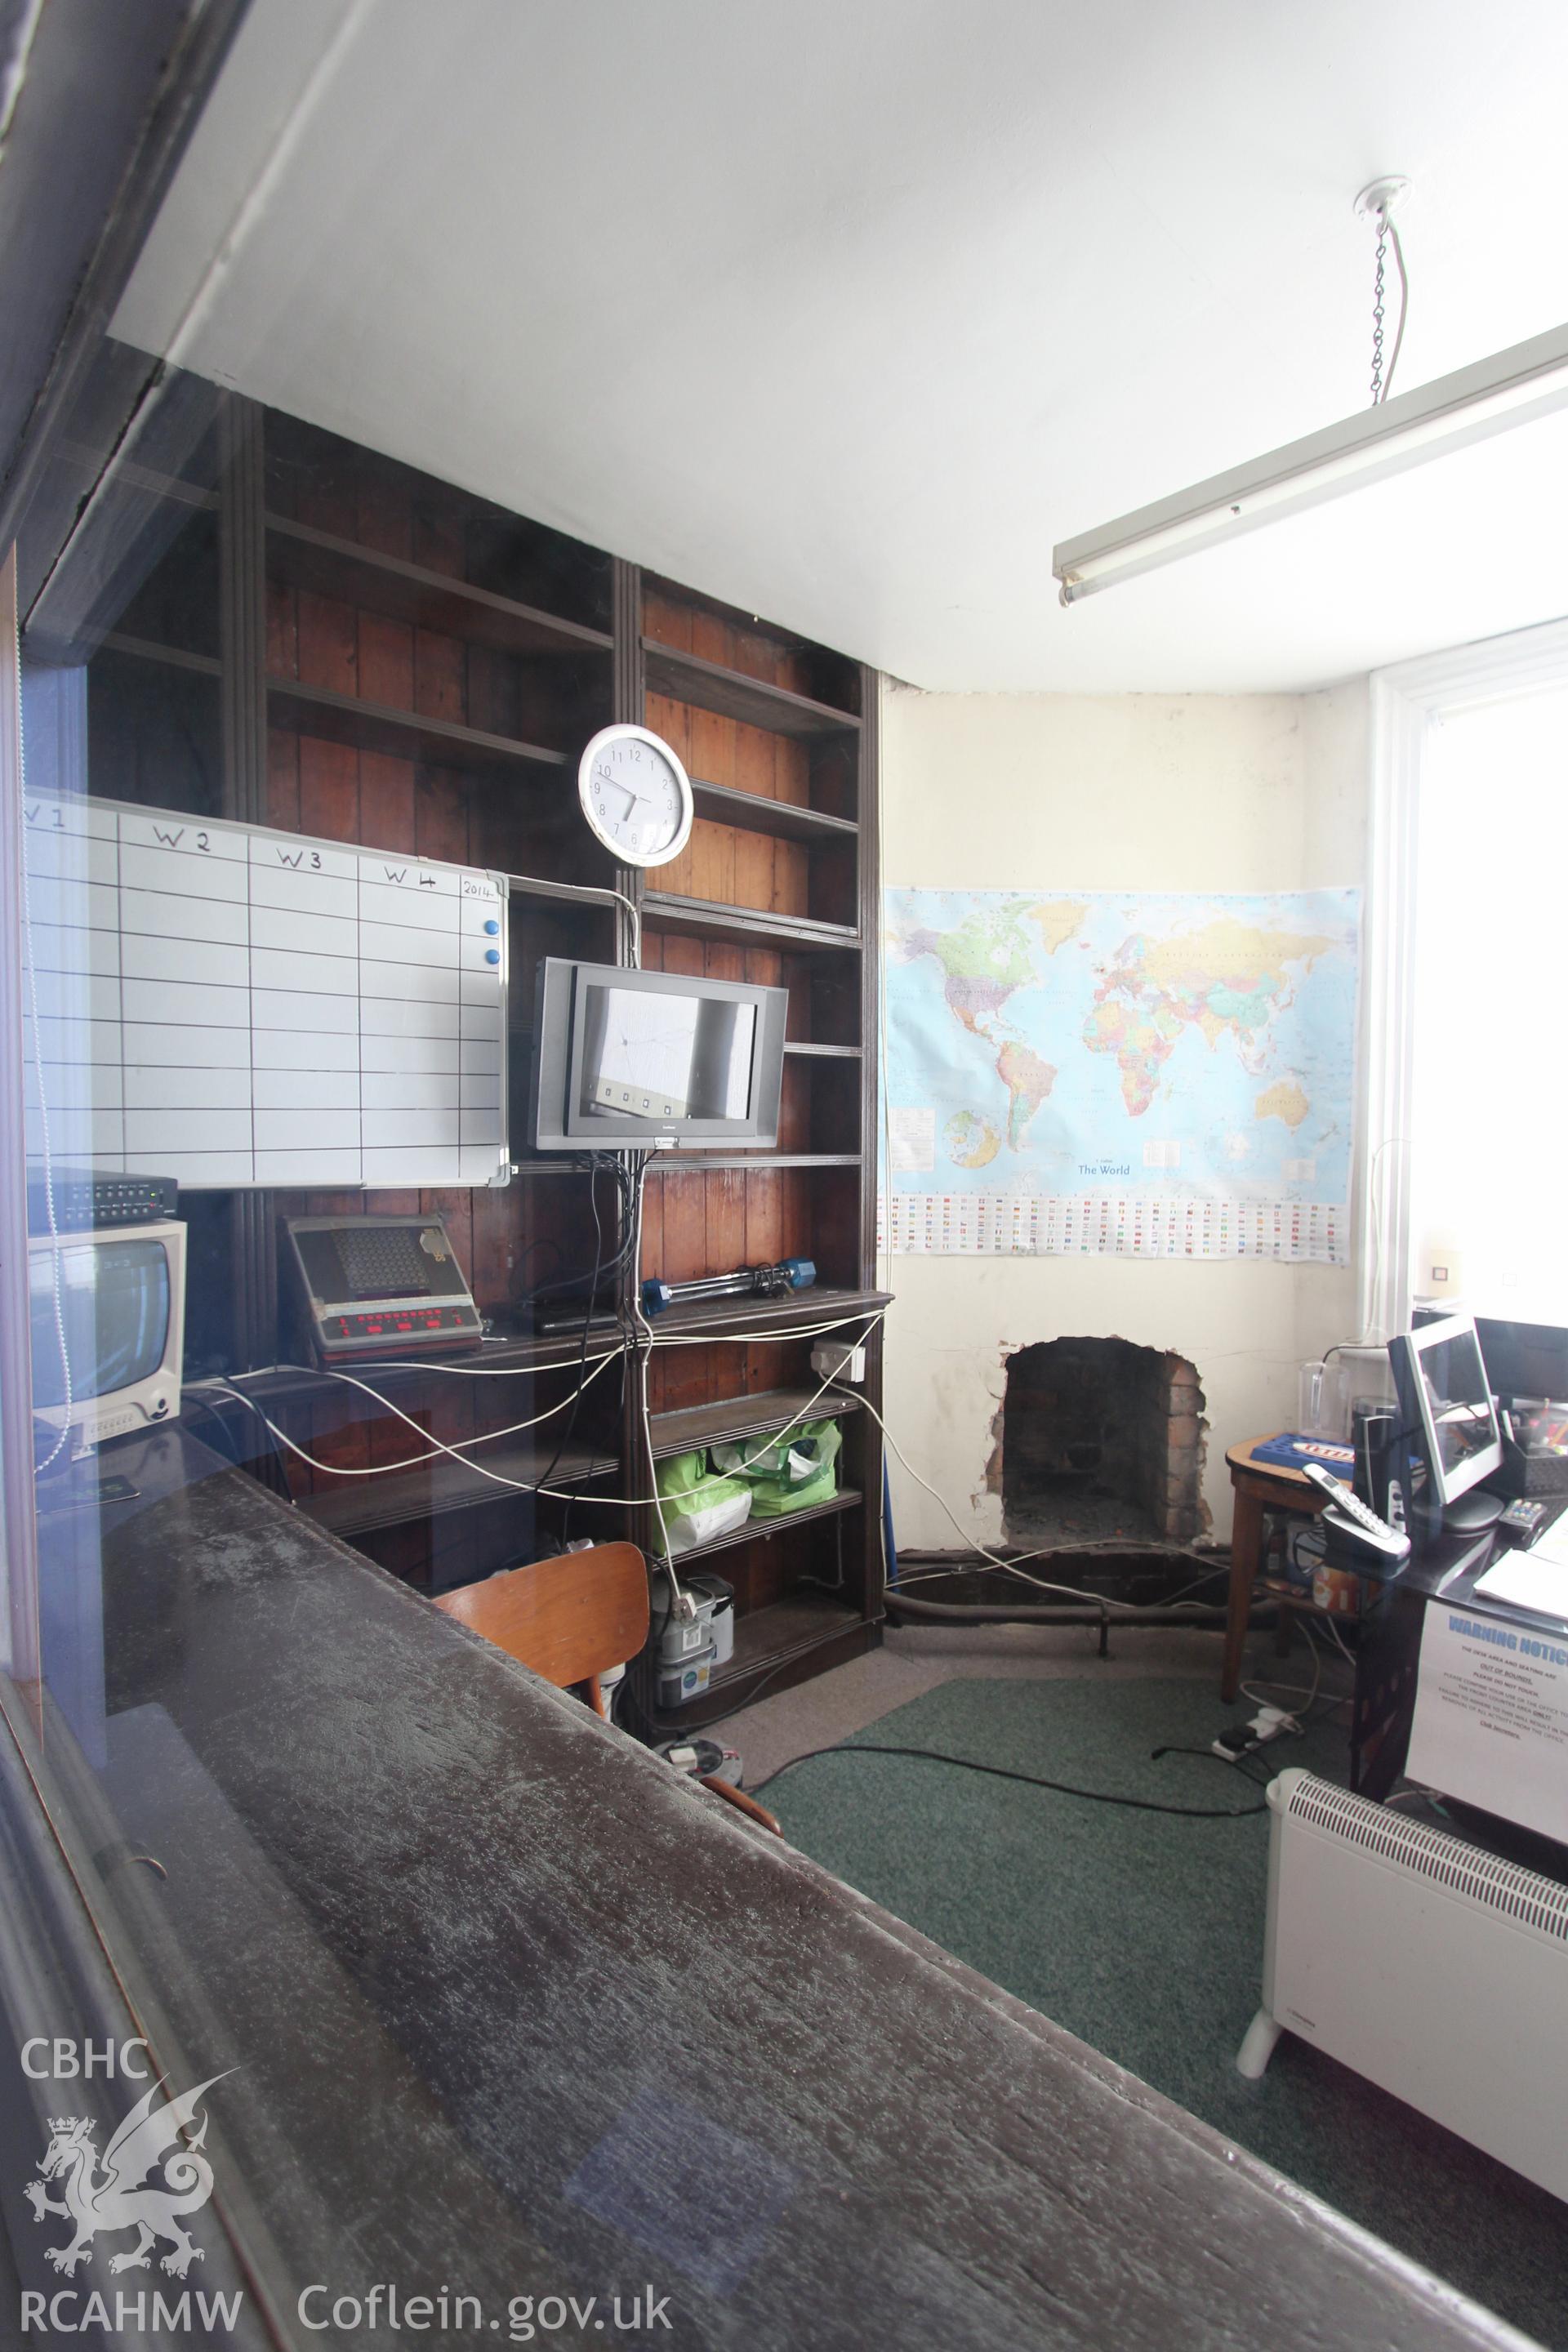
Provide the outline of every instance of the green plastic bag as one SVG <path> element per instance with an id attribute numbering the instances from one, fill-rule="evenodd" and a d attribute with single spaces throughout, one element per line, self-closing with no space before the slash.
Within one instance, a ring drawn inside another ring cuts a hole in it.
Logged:
<path id="1" fill-rule="evenodd" d="M 657 1465 L 656 1480 L 666 1538 L 671 1557 L 711 1541 L 745 1522 L 752 1507 L 752 1488 L 744 1481 L 709 1472 L 704 1453 L 697 1451 L 668 1458 Z"/>
<path id="2" fill-rule="evenodd" d="M 800 1424 L 782 1444 L 773 1438 L 714 1449 L 714 1458 L 751 1487 L 752 1517 L 773 1517 L 801 1511 L 830 1499 L 837 1490 L 837 1462 L 842 1442 L 842 1432 L 836 1417 Z"/>

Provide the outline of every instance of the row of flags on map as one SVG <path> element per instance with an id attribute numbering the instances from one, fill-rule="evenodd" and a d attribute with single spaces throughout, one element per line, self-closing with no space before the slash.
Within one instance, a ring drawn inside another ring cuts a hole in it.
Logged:
<path id="1" fill-rule="evenodd" d="M 879 1195 L 879 1250 L 898 1255 L 1105 1255 L 1172 1260 L 1243 1257 L 1294 1263 L 1350 1263 L 1350 1212 L 1343 1204 L 1258 1200 L 1174 1199 L 1109 1193 L 1049 1196 L 971 1192 Z"/>

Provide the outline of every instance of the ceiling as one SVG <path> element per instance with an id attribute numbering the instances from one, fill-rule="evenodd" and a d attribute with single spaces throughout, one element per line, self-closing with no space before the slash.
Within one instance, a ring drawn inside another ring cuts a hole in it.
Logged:
<path id="1" fill-rule="evenodd" d="M 1069 691 L 1294 689 L 1568 612 L 1568 416 L 1534 425 L 1062 611 L 1049 571 L 1051 544 L 1360 408 L 1368 398 L 1372 240 L 1351 199 L 1371 177 L 1400 170 L 1415 183 L 1402 219 L 1414 289 L 1399 390 L 1563 321 L 1568 149 L 1559 131 L 1568 23 L 1561 0 L 258 0 L 127 295 L 117 331 L 224 382 L 934 688 Z"/>

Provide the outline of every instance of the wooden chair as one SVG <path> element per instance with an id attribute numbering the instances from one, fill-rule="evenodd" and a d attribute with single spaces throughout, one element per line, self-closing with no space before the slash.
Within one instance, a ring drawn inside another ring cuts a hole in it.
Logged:
<path id="1" fill-rule="evenodd" d="M 530 1563 L 436 1598 L 435 1605 L 560 1688 L 577 1688 L 600 1717 L 608 1717 L 598 1676 L 638 1655 L 647 1639 L 649 1614 L 647 1566 L 638 1547 L 622 1540 Z M 776 1834 L 782 1834 L 776 1819 L 748 1794 L 715 1775 L 695 1775 L 703 1786 Z"/>

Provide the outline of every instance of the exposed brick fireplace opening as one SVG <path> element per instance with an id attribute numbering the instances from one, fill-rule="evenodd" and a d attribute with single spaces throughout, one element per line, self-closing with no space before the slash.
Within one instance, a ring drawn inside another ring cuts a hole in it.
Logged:
<path id="1" fill-rule="evenodd" d="M 1205 1402 L 1194 1366 L 1177 1355 L 1113 1339 L 1071 1338 L 1026 1347 L 1009 1358 L 1001 1426 L 1001 1465 L 1005 1539 L 1012 1544 L 1070 1543 L 1122 1538 L 1135 1541 L 1189 1542 L 1210 1524 L 1201 1492 L 1205 1435 Z"/>

